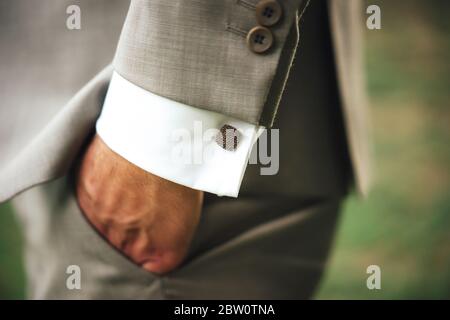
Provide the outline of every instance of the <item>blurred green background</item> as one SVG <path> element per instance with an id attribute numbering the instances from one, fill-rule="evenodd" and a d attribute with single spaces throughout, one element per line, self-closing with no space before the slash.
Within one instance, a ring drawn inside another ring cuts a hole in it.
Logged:
<path id="1" fill-rule="evenodd" d="M 449 106 L 450 66 L 450 18 L 450 1 L 444 0 L 425 1 L 421 0 L 367 1 L 367 5 L 378 4 L 382 11 L 382 30 L 366 31 L 366 49 L 369 89 L 375 147 L 375 183 L 369 198 L 365 201 L 352 197 L 347 201 L 327 273 L 315 298 L 322 299 L 450 299 L 450 181 L 449 177 L 450 151 L 450 110 Z M 0 299 L 24 298 L 25 285 L 23 265 L 21 235 L 9 204 L 0 205 Z M 366 268 L 370 265 L 378 265 L 381 269 L 381 290 L 368 290 L 366 286 Z"/>
<path id="2" fill-rule="evenodd" d="M 381 1 L 366 1 L 367 5 L 378 4 L 382 11 L 382 30 L 366 31 L 366 57 L 374 141 L 375 145 L 375 185 L 366 203 L 352 197 L 347 202 L 328 272 L 317 295 L 318 299 L 450 299 L 450 181 L 449 177 L 450 159 L 450 110 L 449 106 L 450 68 L 450 1 L 385 0 Z M 381 267 L 381 290 L 368 290 L 366 286 L 366 267 L 373 264 Z"/>

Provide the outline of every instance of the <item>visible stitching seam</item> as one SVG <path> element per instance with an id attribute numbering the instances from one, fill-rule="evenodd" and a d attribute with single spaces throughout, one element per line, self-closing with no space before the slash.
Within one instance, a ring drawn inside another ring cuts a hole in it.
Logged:
<path id="1" fill-rule="evenodd" d="M 247 36 L 247 32 L 244 30 L 230 24 L 227 24 L 226 27 L 226 31 L 228 31 L 240 36 L 241 36 L 245 38 Z"/>
<path id="2" fill-rule="evenodd" d="M 299 15 L 299 19 L 300 21 L 302 17 L 310 3 L 311 0 L 307 0 L 307 2 L 305 6 L 304 6 L 302 11 Z"/>
<path id="3" fill-rule="evenodd" d="M 237 4 L 242 6 L 248 9 L 254 10 L 257 7 L 254 4 L 249 2 L 245 0 L 236 0 L 236 2 Z"/>

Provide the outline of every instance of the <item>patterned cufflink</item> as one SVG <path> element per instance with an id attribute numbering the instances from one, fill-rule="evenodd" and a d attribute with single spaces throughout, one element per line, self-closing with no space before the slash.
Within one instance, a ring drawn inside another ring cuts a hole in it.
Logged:
<path id="1" fill-rule="evenodd" d="M 224 149 L 230 151 L 235 151 L 237 148 L 239 137 L 239 131 L 234 127 L 226 124 L 222 126 L 220 130 L 217 134 L 215 140 L 218 145 Z"/>

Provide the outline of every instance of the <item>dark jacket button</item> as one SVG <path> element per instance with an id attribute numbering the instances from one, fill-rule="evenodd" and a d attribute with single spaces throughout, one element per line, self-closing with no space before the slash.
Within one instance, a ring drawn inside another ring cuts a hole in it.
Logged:
<path id="1" fill-rule="evenodd" d="M 276 24 L 280 20 L 282 16 L 282 8 L 278 1 L 274 0 L 261 0 L 256 6 L 256 17 L 259 24 L 265 26 L 272 26 Z"/>
<path id="2" fill-rule="evenodd" d="M 274 42 L 274 38 L 270 30 L 264 27 L 260 26 L 256 26 L 249 31 L 247 35 L 247 44 L 250 50 L 256 53 L 263 53 L 270 49 Z"/>

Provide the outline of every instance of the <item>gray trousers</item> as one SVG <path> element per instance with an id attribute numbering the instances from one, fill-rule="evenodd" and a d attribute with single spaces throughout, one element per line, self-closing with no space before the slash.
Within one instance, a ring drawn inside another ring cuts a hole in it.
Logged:
<path id="1" fill-rule="evenodd" d="M 17 211 L 23 224 L 26 241 L 26 267 L 28 275 L 28 288 L 29 298 L 36 299 L 301 299 L 310 298 L 317 286 L 323 272 L 337 220 L 340 203 L 338 199 L 319 199 L 313 200 L 284 197 L 274 197 L 254 198 L 247 196 L 236 199 L 221 198 L 207 194 L 199 227 L 186 260 L 180 268 L 165 276 L 158 276 L 143 270 L 115 249 L 93 229 L 80 210 L 75 199 L 71 179 L 64 177 L 50 183 L 33 188 L 14 200 Z M 66 272 L 71 265 L 80 266 L 80 289 L 69 289 L 66 282 L 70 275 Z"/>

